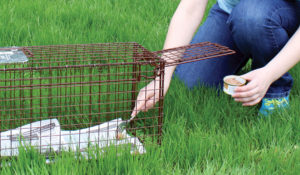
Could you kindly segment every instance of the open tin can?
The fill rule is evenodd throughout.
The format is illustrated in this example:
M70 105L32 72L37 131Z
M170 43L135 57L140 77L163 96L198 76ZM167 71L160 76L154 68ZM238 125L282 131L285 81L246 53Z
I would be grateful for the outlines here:
M233 95L235 91L235 88L241 86L242 86L246 84L246 80L243 78L239 76L234 75L230 75L225 77L224 77L223 81L224 83L223 90L226 94L231 95Z

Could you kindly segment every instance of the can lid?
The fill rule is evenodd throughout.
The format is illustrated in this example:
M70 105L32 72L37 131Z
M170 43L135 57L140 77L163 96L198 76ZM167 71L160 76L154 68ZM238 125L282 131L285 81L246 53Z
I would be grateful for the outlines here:
M226 83L230 85L237 86L241 86L246 84L246 80L243 78L239 76L235 75L228 75L230 76L225 76L223 80L225 84Z

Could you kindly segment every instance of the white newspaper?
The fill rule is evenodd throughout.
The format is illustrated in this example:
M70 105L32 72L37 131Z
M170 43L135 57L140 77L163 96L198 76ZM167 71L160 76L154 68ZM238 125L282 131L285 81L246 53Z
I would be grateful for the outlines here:
M1 47L0 50L0 64L18 63L24 63L28 61L28 59L26 55L25 55L21 49L21 48L13 46L14 47L9 48Z
M31 146L37 149L42 153L48 153L52 151L57 152L64 150L81 151L84 155L88 148L92 146L96 147L103 148L114 145L116 146L120 145L129 144L131 145L131 154L135 153L142 154L146 152L144 147L138 138L130 136L125 129L121 129L120 125L125 122L119 118L119 119L112 120L92 127L78 130L74 130L68 131L61 130L59 122L57 119L51 119L34 122L15 129L13 129L0 133L0 156L17 156L19 153L19 146Z

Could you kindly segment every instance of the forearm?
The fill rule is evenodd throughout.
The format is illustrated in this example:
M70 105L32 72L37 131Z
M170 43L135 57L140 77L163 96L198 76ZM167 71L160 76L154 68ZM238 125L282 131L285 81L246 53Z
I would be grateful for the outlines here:
M181 0L181 1L174 14L170 23L168 31L164 45L164 49L173 48L189 44L194 34L201 22L206 9L207 1L209 0ZM171 66L173 67L167 67L165 71L166 73L165 77L169 79L170 79L174 71L176 66Z
M207 2L207 0L182 0L179 5L174 14L170 23L168 31L164 45L164 49L166 49L185 45L189 44L196 30L201 22L202 19L204 14Z
M290 69L300 61L300 27L299 27L295 34L292 37L280 52L274 57L272 61L268 63L265 67L266 71L271 75L271 78L272 82L278 79L279 78Z

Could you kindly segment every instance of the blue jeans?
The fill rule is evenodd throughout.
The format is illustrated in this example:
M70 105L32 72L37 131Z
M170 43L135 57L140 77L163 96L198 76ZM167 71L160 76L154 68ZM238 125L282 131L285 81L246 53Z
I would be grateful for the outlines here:
M239 4L232 10L231 14L225 13L216 3L211 9L209 15L194 37L191 43L197 43L207 41L222 44L236 51L236 54L227 56L190 63L178 65L175 71L175 75L184 82L187 87L191 88L197 85L222 86L222 81L224 76L237 73L247 62L249 58L252 58L252 69L256 69L264 66L278 53L297 29L300 23L300 2L283 0L241 0ZM294 80L288 72L271 85L265 96L267 98L276 98L288 96Z

